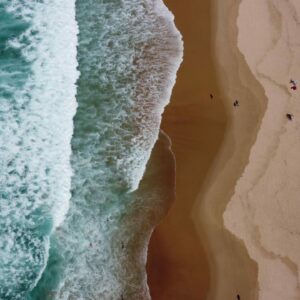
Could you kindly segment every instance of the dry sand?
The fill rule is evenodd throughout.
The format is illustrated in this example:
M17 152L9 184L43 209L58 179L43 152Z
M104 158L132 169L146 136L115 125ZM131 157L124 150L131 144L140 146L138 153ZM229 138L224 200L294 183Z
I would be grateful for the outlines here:
M300 2L296 0L272 0L268 1L254 0L243 0L239 8L238 27L239 27L238 44L248 63L252 72L263 87L268 101L267 109L258 133L257 139L251 151L248 165L236 185L234 194L224 214L225 225L238 237L245 243L250 255L258 263L259 300L292 300L300 299L299 277L300 257L300 150L300 104L299 90L295 91L290 89L289 79L300 80ZM286 117L286 113L291 113L295 116L293 121L289 121Z

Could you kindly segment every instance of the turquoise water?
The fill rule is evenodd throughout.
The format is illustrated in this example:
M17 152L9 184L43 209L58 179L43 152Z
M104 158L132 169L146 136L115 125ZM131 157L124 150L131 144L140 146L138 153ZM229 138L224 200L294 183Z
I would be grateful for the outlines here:
M168 102L182 54L180 35L175 28L172 17L160 1L132 0L64 0L8 1L0 0L0 153L1 157L0 180L0 299L120 299L125 296L130 299L148 299L149 295L144 268L147 242L153 226L164 207L164 200L172 194L173 182L165 184L161 174L172 174L173 162L166 139L162 136L155 149L142 182L142 178L153 147L158 137L161 117L164 107Z
M73 130L72 120L76 108L75 91L75 83L78 76L76 69L76 36L75 7L67 3L63 4L53 1L46 5L41 2L9 1L0 0L1 51L0 66L0 215L0 299L24 299L29 291L36 285L47 263L50 236L53 231L63 220L69 204L71 183L71 170L70 159L71 149L70 142ZM63 48L73 43L74 47L68 50L68 56L62 61L61 56L64 52ZM63 33L59 27L59 22L64 22L65 27ZM66 15L71 16L73 11L74 19L64 20ZM55 21L52 17L53 13L58 14Z

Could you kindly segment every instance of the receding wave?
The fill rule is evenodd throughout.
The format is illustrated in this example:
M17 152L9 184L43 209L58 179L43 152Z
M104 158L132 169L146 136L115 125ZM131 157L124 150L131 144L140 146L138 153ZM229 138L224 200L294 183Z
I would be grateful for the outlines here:
M115 299L148 299L149 295L144 267L146 247L153 224L165 204L163 200L173 191L173 183L168 187L162 183L163 177L160 173L173 168L173 160L169 153L167 142L159 142L142 184L139 186L158 135L162 112L168 102L182 56L182 44L181 37L174 24L172 15L160 0L77 0L75 5L75 0L0 0L0 66L0 183L0 299ZM78 107L75 117L76 101L77 62L81 74L77 82L77 97ZM75 14L79 28L79 41L76 61L77 29Z
M176 30L171 15L162 4L158 6L159 1L132 0L104 1L77 1L77 18L80 29L80 40L78 57L81 74L78 93L79 109L75 124L82 137L74 137L74 150L83 143L85 148L81 153L81 159L87 154L87 161L91 161L91 154L98 158L94 168L98 175L102 175L101 179L104 188L118 188L130 191L136 190L143 174L153 146L158 136L161 117L164 107L169 101L171 90L175 81L176 72L181 61L182 50L180 36Z
M78 76L76 69L77 64L76 57L77 29L75 21L75 1L45 1L0 0L0 155L0 299L25 299L27 292L35 286L45 267L48 257L49 237L54 228L62 222L67 211L70 197L71 175L70 157L71 153L71 138L73 130L72 119L76 109L75 92L75 83Z
M145 171L146 165L158 136L162 113L165 106L169 101L171 90L175 82L176 73L182 58L182 44L181 37L174 24L172 15L159 0L77 0L76 5L76 17L79 28L78 58L80 74L77 97L78 107L74 122L74 133L72 141L72 166L74 173L72 180L72 197L69 211L65 220L52 237L48 265L38 285L32 294L32 298L39 299L49 297L60 299L136 299L146 299L150 298L145 278L145 251L149 236L149 232L155 218L145 217L150 209L162 210L162 204L156 202L165 195L162 189L149 184L140 191L139 185ZM155 168L153 163L148 172L152 174ZM166 159L157 161L157 165L166 163ZM136 206L141 207L136 214Z

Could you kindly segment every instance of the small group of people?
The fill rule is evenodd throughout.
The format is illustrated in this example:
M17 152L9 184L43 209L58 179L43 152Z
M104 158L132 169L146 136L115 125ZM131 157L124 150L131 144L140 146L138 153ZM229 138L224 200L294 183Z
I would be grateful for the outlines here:
M238 107L240 105L238 100L236 100L233 102L233 106L235 107ZM211 100L212 99L214 98L214 95L212 94L209 95Z
M293 90L297 90L297 85L295 81L296 80L290 79L291 89ZM291 121L292 121L294 117L293 114L287 113L289 114L286 114L287 119ZM234 107L238 107L240 104L238 100L234 100L233 105ZM210 98L212 99L214 98L213 94L210 94ZM239 299L239 295L237 295L238 300Z
M292 79L290 79L291 89L295 91L296 89L297 91L297 86L296 82ZM287 114L286 115L287 119L290 121L292 121L294 117L293 114L289 113Z
M293 90L297 90L297 86L296 82L292 79L290 81L292 91Z
M235 107L238 107L239 105L239 101L237 100L236 99L233 103L234 108Z

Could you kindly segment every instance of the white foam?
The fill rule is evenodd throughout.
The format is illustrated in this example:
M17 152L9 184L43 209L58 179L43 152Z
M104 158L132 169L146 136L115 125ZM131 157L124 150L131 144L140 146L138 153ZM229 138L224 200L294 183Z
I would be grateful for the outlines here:
M118 179L133 191L137 189L142 178L153 147L158 137L163 109L169 102L173 86L176 80L176 73L182 60L183 48L181 36L173 22L174 17L163 5L162 1L123 0L121 6L118 2L82 1L77 2L78 19L81 39L78 52L81 63L80 68L82 75L79 81L78 99L80 106L75 120L79 123L73 139L74 150L72 162L75 172L72 183L73 197L68 216L56 234L61 254L66 260L65 274L57 292L57 299L116 299L129 287L136 293L134 298L149 299L144 267L147 243L149 238L147 231L141 239L143 246L137 261L128 261L127 269L122 269L122 249L120 249L120 239L116 238L120 232L125 232L128 228L118 228L127 208L126 202L143 201L142 197L134 200L135 194L123 194L124 189L119 189ZM79 129L80 125L87 126L87 130ZM141 217L139 225L144 222Z
M77 104L75 99L76 91L76 81L78 77L76 52L78 28L75 18L75 0L69 0L65 1L57 0L52 0L41 6L35 11L34 24L33 28L39 31L39 40L36 49L37 56L33 66L34 81L38 83L32 95L37 101L32 103L32 113L39 112L41 117L49 123L49 129L52 135L53 143L50 147L53 147L52 164L55 168L53 183L56 187L52 209L55 227L61 224L68 209L69 205L72 172L70 163L71 147L71 139L73 131L73 116L75 115Z
M173 23L172 27L174 27L174 31L175 33L180 35L180 33L176 27L174 23L174 16L173 14L164 3L163 0L152 0L153 2L154 12L155 10L156 14L162 17L163 17L168 20L172 23Z
M0 249L1 259L0 264L5 263L8 268L0 270L5 273L5 278L0 279L0 289L11 287L11 292L16 299L21 296L13 294L19 285L29 284L31 288L37 283L46 265L49 247L49 234L63 221L69 206L72 170L70 165L71 145L71 139L73 131L73 119L76 109L76 81L78 76L76 54L78 28L75 19L75 0L46 0L42 2L26 2L19 0L11 0L7 5L7 12L16 15L29 24L29 28L19 36L8 42L7 47L19 49L30 67L24 75L24 80L17 86L13 79L4 83L0 87L9 90L9 83L13 88L13 96L10 102L1 106L0 112L5 111L0 120L0 140L1 168L0 179L4 193L10 201L1 201L0 217L2 221L2 227L7 229L6 235L1 235L1 239L6 238L9 246L11 238L13 242L11 247ZM24 242L17 239L15 228L23 229L22 236L28 235L30 242L26 248ZM40 267L40 272L31 285L26 280L26 276L32 276L31 269L35 270ZM49 224L43 224L47 218L52 219L54 228ZM39 229L39 225L44 233L32 232ZM41 252L40 259L36 258L36 252ZM24 267L25 261L29 266ZM41 220L36 219L41 215ZM43 239L39 234L44 235Z
M130 192L137 190L140 182L144 174L146 166L151 154L154 145L158 138L161 120L161 116L165 107L169 103L171 96L173 87L176 81L176 75L183 58L183 44L182 37L175 25L174 20L174 16L171 12L165 5L162 0L149 0L147 5L152 6L152 11L160 17L157 21L157 26L161 22L164 28L156 28L159 30L164 30L165 36L165 40L161 40L161 43L165 43L160 49L156 49L158 58L160 55L159 51L165 52L164 46L169 50L173 48L174 52L166 51L169 55L167 57L164 53L160 59L165 68L163 76L164 85L164 89L160 90L160 82L157 82L155 78L162 74L153 73L151 77L146 78L142 78L142 82L137 83L145 85L145 89L153 89L152 99L143 99L146 94L137 95L136 103L141 103L149 101L153 101L152 106L153 111L147 110L143 113L152 115L151 120L148 120L148 124L145 123L142 127L142 135L137 136L132 142L133 152L132 157L126 158L124 163L128 173L128 177L131 188ZM138 68L148 68L152 62L148 62L149 66L146 61L141 62L146 64L146 67L138 66Z

